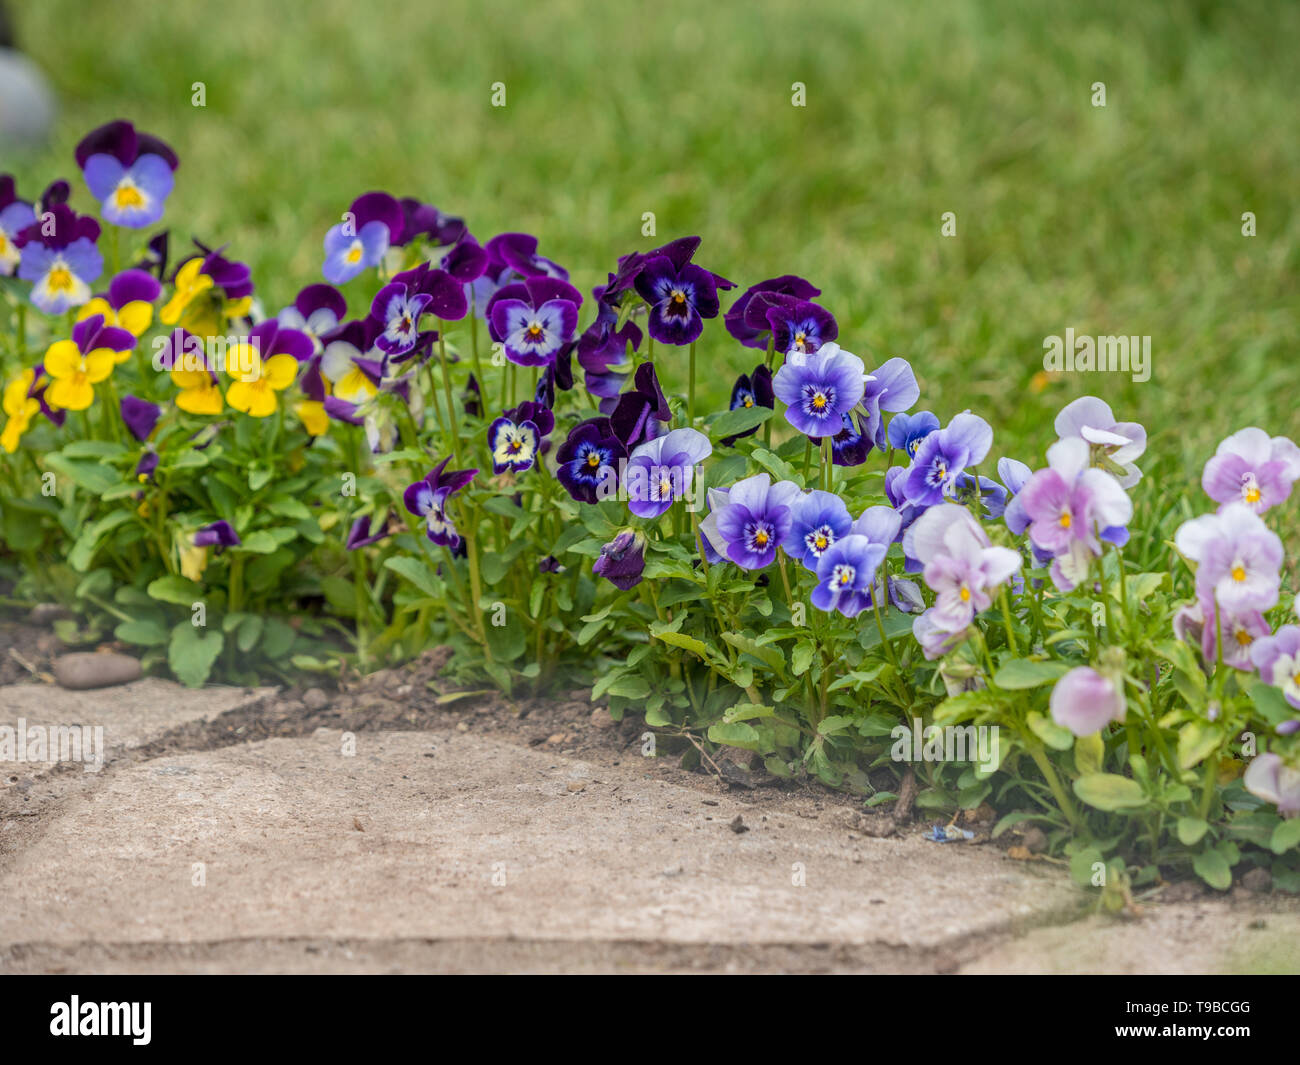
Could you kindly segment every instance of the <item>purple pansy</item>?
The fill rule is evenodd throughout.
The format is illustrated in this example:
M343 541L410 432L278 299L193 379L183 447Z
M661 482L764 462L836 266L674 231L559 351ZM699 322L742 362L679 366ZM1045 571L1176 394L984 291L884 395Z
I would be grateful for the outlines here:
M773 295L766 298L767 307L765 316L771 329L775 350L784 353L794 352L811 353L818 351L825 343L835 340L838 335L838 326L831 313L809 300L789 296Z
M148 439L159 419L161 410L159 406L149 401L128 394L123 396L120 402L120 412L123 422L136 439L143 442Z
M645 362L636 369L633 390L619 396L609 418L615 434L629 451L661 435L660 425L671 422L671 411L659 383L653 363Z
M928 434L921 439L901 488L906 500L914 505L928 507L938 504L955 493L957 478L965 469L982 461L991 447L993 432L986 420L967 411L955 416L946 427Z
M282 326L300 331L311 338L317 351L322 349L322 338L338 329L347 309L345 298L331 285L317 283L304 287L295 298L294 304L281 310L276 317Z
M1134 464L1145 451L1147 439L1144 427L1137 423L1116 423L1110 406L1097 397L1086 396L1073 401L1060 411L1055 420L1055 429L1060 439L1079 438L1087 442L1091 450L1092 464L1112 473L1124 489L1134 486L1142 475Z
M230 523L225 520L219 520L200 528L194 533L193 540L194 546L201 547L211 546L216 547L218 555L226 548L240 545L242 541Z
M91 299L91 285L103 272L103 257L96 244L100 231L99 223L87 216L79 215L62 203L53 203L44 213L42 219L34 222L15 235L14 242L21 252L17 276L32 283L31 302L46 314L58 315Z
M713 452L708 437L693 428L679 428L659 437L644 442L632 451L626 466L625 481L630 510L635 516L648 519L656 518L667 511L675 499L692 496L696 467Z
M1234 501L1215 514L1205 515L1182 524L1175 533L1175 546L1185 557L1197 563L1196 585L1199 596L1213 599L1224 611L1267 610L1278 602L1283 548L1280 540L1247 504Z
M139 229L154 224L163 214L166 200L173 188L173 173L178 165L178 158L171 148L158 138L137 132L131 123L118 120L100 127L87 134L77 146L75 156L91 193L100 204L100 213L105 220L115 225Z
M573 498L581 502L594 503L601 499L611 498L617 490L619 460L627 458L627 450L614 432L609 418L603 416L584 421L575 426L556 452L557 478Z
M553 261L537 254L538 242L536 237L525 233L504 233L491 238L483 248L486 259L485 270L466 288L474 297L477 315L489 319L489 304L492 297L502 287L516 280L537 277L548 277L567 280L569 272Z
M372 516L365 515L357 518L351 526L345 544L345 548L350 551L359 549L379 542L391 535L394 531L393 523L389 520L372 528Z
M774 560L776 549L787 537L793 517L793 507L800 494L799 486L789 480L772 483L768 474L761 473L735 483L727 492L726 502L714 508L701 524L701 531L718 553L745 569L754 570L764 568Z
M773 378L774 395L787 405L786 419L799 431L812 438L832 437L844 430L844 415L852 411L864 397L865 366L861 359L830 341L813 354L792 353Z
M404 493L404 504L409 513L425 518L427 538L434 543L454 550L460 545L461 536L446 514L446 502L454 494L470 483L477 474L477 470L446 471L449 457L433 468L425 478L408 486Z
M886 435L887 444L893 449L903 451L910 459L914 458L921 443L926 437L940 429L939 419L931 411L923 410L913 414L899 413L890 421Z
M1250 659L1265 683L1281 689L1286 700L1292 707L1300 709L1300 627L1293 625L1284 625L1271 635L1266 635L1256 640L1250 648Z
M798 498L791 507L791 522L781 545L790 557L802 561L806 568L816 572L820 559L835 542L848 535L854 523L843 500L835 494L819 490L813 490Z
M0 276L12 276L16 270L21 258L21 253L14 240L17 234L32 225L36 219L35 211L31 204L16 197L14 178L8 174L0 174Z
M644 554L646 542L644 534L637 530L624 529L610 542L602 546L600 555L593 564L592 573L611 581L618 589L627 590L641 583L644 567Z
M1123 721L1126 714L1126 706L1122 691L1111 678L1088 666L1080 666L1069 671L1056 682L1050 698L1050 712L1055 723L1079 737L1094 735L1112 721Z
M844 467L852 467L864 464L874 446L873 438L868 432L864 417L860 409L851 415L846 413L841 416L841 429L832 438L832 464Z
M547 366L554 362L561 349L573 339L578 319L578 305L571 299L549 297L558 284L551 279L541 278L522 283L527 294L527 298L501 298L505 288L493 299L489 321L493 337L503 343L505 356L516 364L526 366ZM565 288L572 288L561 281Z
M680 272L690 264L702 240L697 236L688 236L670 241L664 245L645 253L634 252L619 258L616 272L610 278L605 295L614 304L620 301L624 292L634 286L638 278L652 260L662 257L668 259L674 272ZM728 290L735 287L734 283L718 274L706 270L715 290Z
M746 347L761 349L767 346L766 338L773 327L766 317L766 312L776 301L776 297L790 296L800 300L809 300L821 294L820 290L804 279L794 275L783 275L753 285L738 297L724 316L724 324L728 332Z
M1217 611L1212 598L1202 598L1197 604L1200 626L1201 649L1206 662L1212 664L1217 661L1217 643L1221 630L1223 642L1223 662L1229 667L1244 671L1252 671L1253 649L1262 639L1270 636L1271 628L1261 612L1252 608ZM1218 620L1221 612L1222 620Z
M592 291L597 305L597 316L594 322L585 330L576 343L577 358L585 373L585 385L588 392L599 398L602 413L609 414L613 409L622 386L628 375L626 369L630 362L629 350L638 351L642 338L642 330L631 320L618 329L618 308L604 299L605 286L599 286Z
M992 605L990 591L1009 581L1021 567L1021 553L1011 549L992 545L987 535L965 507L945 502L929 509L916 520L903 536L904 554L922 564L925 582L937 595L934 607L927 613L936 627L952 632L964 631L977 614Z
M526 471L538 460L544 438L554 429L554 416L547 407L532 402L525 402L494 420L488 429L487 438L495 473L499 474L508 470L518 473Z
M717 317L720 307L713 275L703 268L688 262L678 268L668 256L658 255L645 260L635 279L636 290L649 306L647 325L649 336L662 343L678 346L690 344L702 334L703 319Z
M874 543L865 536L851 533L833 544L819 559L816 570L818 583L809 597L814 607L826 612L837 611L847 617L853 617L872 606L872 591L876 583L876 573L888 550L888 544Z
M1214 456L1207 461L1203 471L1202 486L1211 498L1224 505L1238 500L1259 514L1287 499L1293 484L1300 476L1300 448L1290 439L1280 436L1270 438L1264 430L1252 426L1232 434L1219 444Z
M911 408L919 400L920 391L913 369L905 359L896 357L887 360L869 374L866 378L862 405L867 414L867 427L878 449L884 450L888 446L887 435L882 412L901 413Z
M357 198L350 206L345 219L328 230L323 241L325 256L322 272L326 280L335 285L343 284L382 262L390 246L402 238L405 222L403 211L397 200L387 193L372 191Z
M392 239L394 246L406 246L419 237L425 237L432 246L453 245L468 237L468 230L463 219L447 215L434 206L410 197L403 197L398 202L403 221L400 237Z
M760 408L775 409L775 395L772 385L772 373L765 364L759 363L751 374L741 374L733 386L728 410ZM738 439L757 433L758 426L754 426L742 432L723 438L720 442L722 446L733 446Z

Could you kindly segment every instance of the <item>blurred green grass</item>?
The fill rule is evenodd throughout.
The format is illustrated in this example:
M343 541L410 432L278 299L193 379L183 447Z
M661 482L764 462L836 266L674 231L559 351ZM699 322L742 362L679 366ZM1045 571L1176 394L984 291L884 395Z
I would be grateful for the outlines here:
M270 311L319 276L322 234L358 192L378 186L464 216L481 241L507 228L531 231L585 290L602 279L619 254L692 232L705 238L698 260L743 285L787 271L811 278L840 322L842 343L872 361L903 354L917 367L925 405L944 418L969 406L989 418L998 433L994 451L1037 463L1060 405L1089 391L1147 425L1173 476L1194 483L1212 444L1243 424L1297 434L1297 213L1300 6L1292 3L1077 4L808 0L708 5L671 0L644 7L614 4L318 0L301 4L43 0L15 12L22 43L55 79L64 107L55 141L38 156L4 161L30 196L55 175L76 176L71 149L89 127L122 116L172 142L183 159L167 218L176 237L226 243L250 265ZM1144 385L1117 374L1068 375L1042 383L1043 338L1072 326L1078 334L1151 335L1155 372ZM716 324L708 330L700 354L715 403L755 360ZM958 237L940 237L942 212L957 213ZM642 212L656 213L658 237L641 237ZM1256 213L1258 237L1241 236L1242 212ZM490 107L492 83L505 82L507 107ZM206 83L207 108L191 107L193 82ZM1094 81L1106 83L1107 107L1090 106ZM791 106L792 83L806 84L807 107Z

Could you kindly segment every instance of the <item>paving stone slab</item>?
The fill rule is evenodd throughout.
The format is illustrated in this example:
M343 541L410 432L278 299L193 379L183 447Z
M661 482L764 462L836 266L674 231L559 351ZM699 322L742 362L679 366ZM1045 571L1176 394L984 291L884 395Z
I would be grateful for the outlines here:
M40 728L49 738L52 729L76 727L79 741L85 741L76 760L93 771L95 760L89 752L100 749L93 730L99 727L105 761L124 751L146 745L182 725L213 720L216 716L254 703L274 692L272 688L209 687L194 690L160 678L145 678L127 685L86 691L69 691L53 685L29 684L0 686L0 726L14 731L14 758L18 757L17 737L20 721L26 730ZM13 787L52 769L50 761L0 760L0 781ZM54 733L61 757L79 749L64 744L59 733ZM7 757L0 746L0 759Z
M0 865L0 968L18 968L22 957L63 953L93 968L94 943L128 955L141 944L193 945L196 959L212 954L204 945L256 941L473 942L522 942L591 944L770 945L835 951L874 945L883 953L937 950L1075 915L1085 896L1056 870L1008 861L993 847L927 843L916 834L894 839L855 838L799 796L777 807L753 805L734 793L709 796L647 773L642 762L602 766L460 732L344 734L324 728L311 737L271 740L119 766L91 791L68 801L36 841ZM748 831L729 826L739 814Z

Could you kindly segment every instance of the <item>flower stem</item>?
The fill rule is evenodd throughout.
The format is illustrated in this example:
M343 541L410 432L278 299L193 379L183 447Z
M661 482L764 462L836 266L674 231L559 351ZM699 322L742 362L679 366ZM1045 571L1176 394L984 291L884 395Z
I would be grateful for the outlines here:
M696 367L696 341L691 341L689 348L688 424L693 426L695 418L695 389Z
M1005 584L999 588L999 602L1002 612L1009 649L1014 657L1019 657L1017 644L1012 623L1012 616Z
M451 446L454 458L459 466L461 459L459 433L450 373L447 360L444 336L445 323L439 321L439 357L448 413L447 429L451 437Z

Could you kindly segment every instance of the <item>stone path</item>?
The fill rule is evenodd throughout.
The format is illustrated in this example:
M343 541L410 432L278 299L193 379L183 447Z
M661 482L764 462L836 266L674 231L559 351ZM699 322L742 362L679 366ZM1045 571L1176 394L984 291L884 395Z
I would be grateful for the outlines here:
M1273 898L1156 906L1138 921L1080 917L1088 898L1051 865L1010 861L993 847L932 844L918 834L886 839L856 837L811 798L725 792L705 778L658 770L638 757L590 762L463 731L341 733L337 730L153 756L140 749L186 726L257 704L265 693L231 688L191 693L164 681L147 680L108 692L68 693L36 685L0 688L0 726L18 719L103 723L109 755L103 771L0 766L10 789L0 794L0 972L788 971L1300 971L1300 909Z

